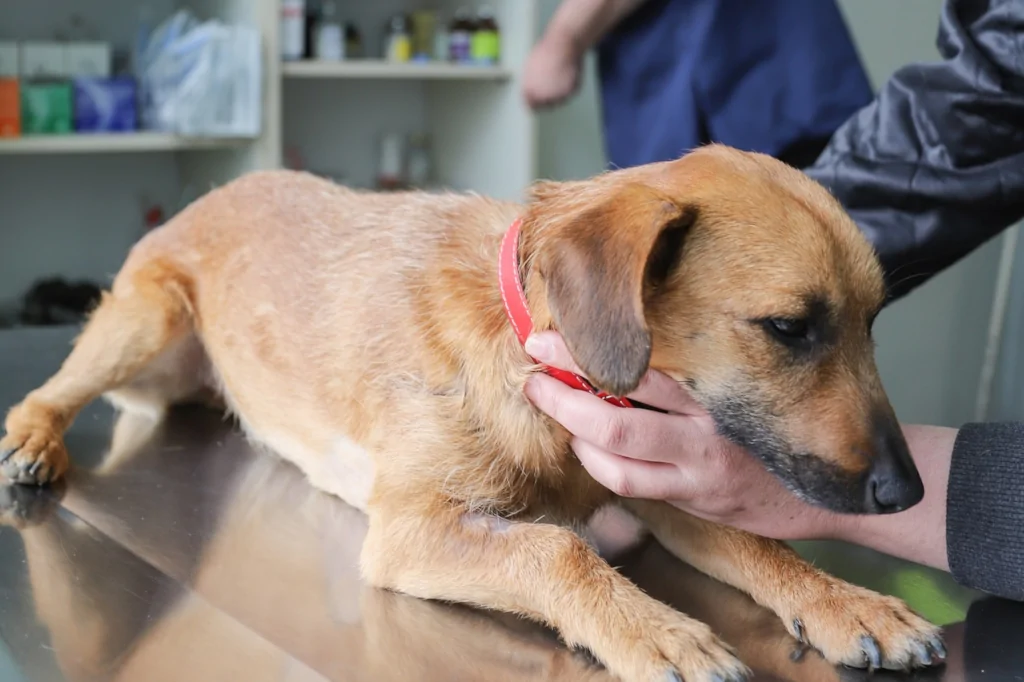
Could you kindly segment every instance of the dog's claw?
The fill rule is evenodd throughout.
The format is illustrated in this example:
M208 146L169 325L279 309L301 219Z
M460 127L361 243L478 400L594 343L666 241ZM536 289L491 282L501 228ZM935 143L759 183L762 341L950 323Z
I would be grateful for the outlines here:
M34 477L40 468L43 463L42 460L37 460L28 470L28 474Z
M940 661L945 661L947 655L947 651L943 642L939 637L933 637L929 640L928 645L929 649L934 653L934 660Z
M798 618L793 620L792 624L795 635L797 640L802 643L807 644L806 633L803 622Z
M667 682L685 682L679 672L674 670L669 670L667 674Z
M870 670L872 671L880 668L882 664L882 659L880 647L877 641L871 636L866 635L861 638L861 645Z
M6 462L17 450L17 448L11 448L0 451L0 464Z
M933 653L929 647L923 642L915 642L914 646L916 658L921 665L929 665L934 661Z
M794 662L799 662L803 659L810 647L806 644L802 644L797 646L791 651L790 656L790 660Z

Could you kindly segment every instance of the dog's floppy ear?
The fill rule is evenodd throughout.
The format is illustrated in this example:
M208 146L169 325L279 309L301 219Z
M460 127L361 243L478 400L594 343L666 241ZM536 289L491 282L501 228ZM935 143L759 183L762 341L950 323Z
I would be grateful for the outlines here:
M649 186L637 183L611 186L598 192L582 183L544 183L535 189L531 212L536 238L535 264L546 285L547 302L555 327L561 332L574 359L596 387L619 397L635 389L650 364L651 338L644 314L645 298L655 293L678 261L686 233L696 216L696 208L679 204Z

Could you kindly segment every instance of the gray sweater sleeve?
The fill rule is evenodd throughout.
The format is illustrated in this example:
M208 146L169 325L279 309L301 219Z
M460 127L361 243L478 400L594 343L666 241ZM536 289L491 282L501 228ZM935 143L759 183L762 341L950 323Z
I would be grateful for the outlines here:
M1024 601L1024 423L995 423L991 424L969 424L960 430L953 452L947 499L947 549L949 564L954 577L966 586L1009 599Z

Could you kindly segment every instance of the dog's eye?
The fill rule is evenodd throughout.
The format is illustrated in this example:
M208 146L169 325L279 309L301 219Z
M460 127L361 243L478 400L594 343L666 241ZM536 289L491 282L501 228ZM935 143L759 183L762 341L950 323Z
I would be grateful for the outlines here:
M810 333L810 327L809 322L805 319L773 318L768 318L764 323L767 330L775 337L784 343L798 343L808 340Z

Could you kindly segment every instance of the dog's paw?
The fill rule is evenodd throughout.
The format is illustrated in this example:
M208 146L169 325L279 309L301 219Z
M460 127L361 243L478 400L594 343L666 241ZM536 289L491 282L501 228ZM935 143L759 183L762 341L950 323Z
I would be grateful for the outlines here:
M686 616L664 606L664 612L644 620L641 628L635 633L624 634L618 641L617 652L604 656L610 670L626 682L742 682L750 677L750 671L736 656L730 647L718 638L707 625Z
M803 643L819 651L830 663L869 669L909 670L942 664L947 656L939 628L911 611L902 600L844 583L837 583L826 597L814 601L795 611L786 624L791 634Z
M0 525L12 527L21 530L45 521L59 505L59 495L55 495L51 490L35 487L0 484Z
M11 483L43 485L58 479L66 472L69 466L69 458L61 435L50 428L37 428L21 430L9 426L8 432L0 441L0 471Z

